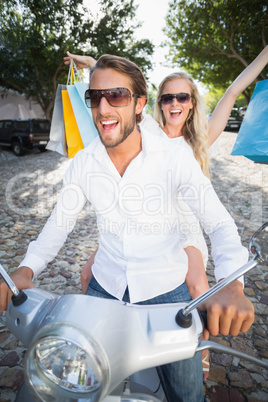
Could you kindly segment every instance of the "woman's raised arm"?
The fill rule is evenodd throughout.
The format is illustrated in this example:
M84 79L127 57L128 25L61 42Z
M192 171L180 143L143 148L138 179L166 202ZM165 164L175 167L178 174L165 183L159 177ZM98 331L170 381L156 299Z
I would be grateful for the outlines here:
M233 106L237 97L256 79L268 62L268 45L263 50L254 60L235 80L228 88L223 96L218 103L208 123L209 131L208 130L209 140L209 145L212 145L222 132L224 130Z

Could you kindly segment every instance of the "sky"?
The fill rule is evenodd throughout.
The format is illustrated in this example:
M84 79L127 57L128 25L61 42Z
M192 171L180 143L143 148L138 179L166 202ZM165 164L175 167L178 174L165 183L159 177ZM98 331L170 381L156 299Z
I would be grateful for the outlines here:
M166 39L166 35L162 32L165 25L165 20L168 10L168 5L170 0L134 0L134 4L138 6L136 14L137 20L142 23L142 27L135 29L135 37L138 39L149 39L155 46L155 50L153 56L152 55L153 70L147 73L150 82L158 86L162 80L169 74L181 68L176 69L173 67L169 67L166 58L168 52L168 48L160 47L161 43ZM89 6L93 13L98 10L98 3L94 0L84 0L84 3ZM198 88L202 95L207 91L197 82Z
M165 57L168 53L168 49L160 47L161 43L166 39L166 35L162 32L165 25L165 18L167 14L169 0L135 0L135 5L138 5L137 14L137 20L143 23L141 28L136 30L136 35L139 40L143 38L148 39L155 45L155 51L153 56L154 70L148 74L151 82L158 86L164 77L174 71L175 68L167 67L167 62Z
M159 48L161 43L165 37L162 30L165 25L165 17L167 13L169 0L134 0L134 4L138 6L136 17L137 17L137 21L142 22L142 27L135 30L135 37L138 39L149 39L155 46L155 51L153 57L154 70L149 73L148 74L150 81L156 85L159 85L163 78L175 69L162 67L161 62L165 63L165 59L164 55L168 53L168 49ZM84 4L89 7L93 14L95 14L99 8L97 0L84 0Z
M167 61L167 56L169 49L167 48L160 47L161 43L165 41L168 37L162 32L166 24L165 18L168 12L169 0L134 0L134 4L139 6L138 7L136 15L138 21L143 22L142 27L136 30L136 37L139 39L149 39L155 46L155 50L153 56L153 61L154 69L148 75L151 83L155 84L158 87L160 83L167 75L180 70L180 66L176 67L168 67L169 63ZM199 82L195 80L200 94L203 95L207 93L207 89Z

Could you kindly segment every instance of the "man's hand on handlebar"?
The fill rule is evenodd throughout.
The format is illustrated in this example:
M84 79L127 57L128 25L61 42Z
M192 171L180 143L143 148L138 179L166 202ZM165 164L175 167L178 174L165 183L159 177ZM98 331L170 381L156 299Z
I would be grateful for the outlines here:
M33 271L28 267L24 266L19 268L13 273L10 276L12 280L18 289L19 290L30 288L34 287L33 281L32 283ZM11 300L12 294L10 290L6 284L2 279L0 282L0 311L5 311L7 308Z
M237 336L241 332L247 332L253 323L254 321L254 307L250 300L245 296L242 285L238 280L226 287L202 304L202 311L204 308L207 312L207 324L210 335L216 336L220 333L221 335L226 336L230 334L233 336Z

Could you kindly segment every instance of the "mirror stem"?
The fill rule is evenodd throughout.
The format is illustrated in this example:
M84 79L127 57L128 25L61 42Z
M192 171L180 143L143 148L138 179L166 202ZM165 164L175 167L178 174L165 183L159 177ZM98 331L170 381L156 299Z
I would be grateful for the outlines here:
M9 288L14 296L18 296L19 295L19 291L10 277L6 272L2 265L0 263L0 274L3 278L6 284Z

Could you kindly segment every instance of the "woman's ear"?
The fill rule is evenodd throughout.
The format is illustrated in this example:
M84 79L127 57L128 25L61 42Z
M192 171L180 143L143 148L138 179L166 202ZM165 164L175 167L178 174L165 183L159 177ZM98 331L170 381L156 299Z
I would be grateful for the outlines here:
M194 99L193 101L191 97L190 105L189 109L193 109L194 107Z

